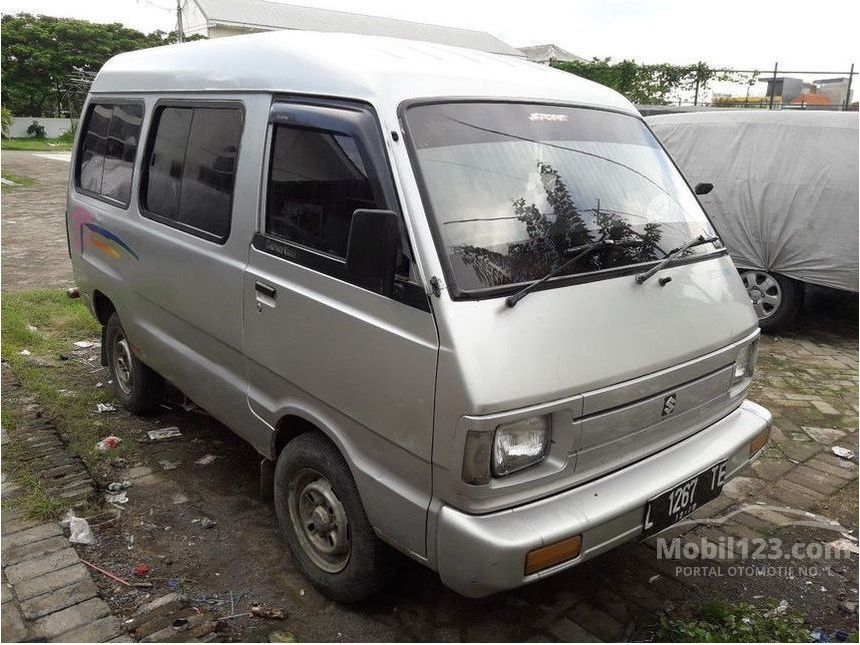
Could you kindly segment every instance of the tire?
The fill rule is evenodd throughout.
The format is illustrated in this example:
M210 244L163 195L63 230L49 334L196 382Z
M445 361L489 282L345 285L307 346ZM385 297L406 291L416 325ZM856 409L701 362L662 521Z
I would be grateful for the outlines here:
M764 331L773 331L783 328L793 320L801 308L803 300L803 289L801 283L781 275L758 270L742 270L740 274L759 319L759 326Z
M112 377L114 390L124 406L133 413L142 415L154 410L163 399L165 387L164 379L136 357L122 327L118 315L114 312L111 316L106 327L105 337L107 362Z
M358 491L346 461L334 445L321 434L312 432L300 435L285 446L278 459L274 476L274 493L277 516L282 533L301 571L325 596L342 603L355 603L379 592L388 582L391 570L388 547L378 539L366 516Z

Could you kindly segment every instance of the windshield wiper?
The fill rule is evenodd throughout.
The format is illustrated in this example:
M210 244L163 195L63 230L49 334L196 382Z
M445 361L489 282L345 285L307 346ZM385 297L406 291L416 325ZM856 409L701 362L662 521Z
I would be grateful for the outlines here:
M612 247L624 247L642 245L641 241L626 241L618 242L611 239L602 238L591 243L567 249L565 254L577 254L555 267L551 271L541 278L532 282L517 292L507 297L505 301L508 307L513 307L524 297L536 288L550 279L558 275L581 259L594 251L605 248Z
M646 272L636 275L635 280L637 284L641 284L665 267L669 263L680 256L691 248L702 245L715 242L720 239L716 236L706 238L703 234L685 244L672 250L656 265Z

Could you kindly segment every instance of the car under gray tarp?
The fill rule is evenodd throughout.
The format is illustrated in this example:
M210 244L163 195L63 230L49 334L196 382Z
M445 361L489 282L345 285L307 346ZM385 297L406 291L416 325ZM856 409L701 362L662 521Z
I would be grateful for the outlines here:
M761 270L809 283L858 292L858 112L740 111L721 111L653 116L646 119L692 186L704 181L714 185L712 192L700 198L739 268Z

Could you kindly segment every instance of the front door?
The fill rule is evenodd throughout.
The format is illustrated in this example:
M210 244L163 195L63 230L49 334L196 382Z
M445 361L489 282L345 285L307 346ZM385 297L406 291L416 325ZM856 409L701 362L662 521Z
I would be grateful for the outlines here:
M259 228L251 247L244 282L245 353L249 363L249 404L254 412L273 427L288 414L311 420L334 440L349 463L372 525L388 539L420 556L425 555L426 516L431 492L431 453L434 392L438 337L426 294L417 284L406 235L402 235L398 275L390 297L358 285L345 271L345 255L352 214L357 209L388 209L400 213L376 116L369 106L326 101L275 102L271 113L269 154Z

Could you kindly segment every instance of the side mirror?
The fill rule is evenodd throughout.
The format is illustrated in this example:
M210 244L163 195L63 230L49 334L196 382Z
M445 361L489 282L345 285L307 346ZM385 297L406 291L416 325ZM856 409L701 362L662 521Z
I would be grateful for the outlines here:
M346 257L346 270L349 275L358 279L364 286L388 296L392 290L396 266L399 235L398 217L394 211L359 209L353 212L348 239Z
M713 190L714 186L712 183L699 183L695 186L694 191L696 195L705 195L709 193Z

